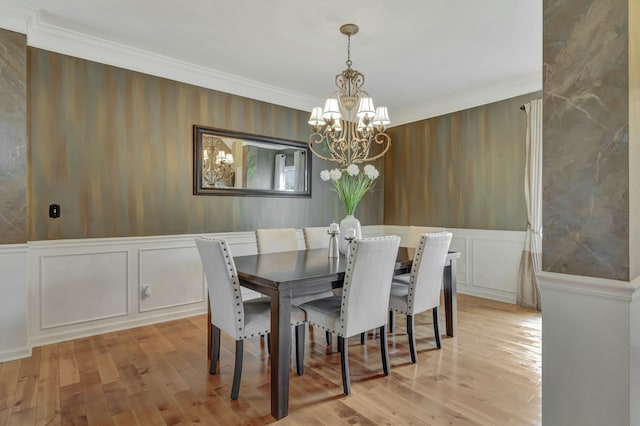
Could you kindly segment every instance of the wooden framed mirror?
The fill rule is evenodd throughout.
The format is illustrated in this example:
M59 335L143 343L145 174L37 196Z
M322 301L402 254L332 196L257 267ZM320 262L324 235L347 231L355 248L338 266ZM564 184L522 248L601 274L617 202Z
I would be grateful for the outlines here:
M202 126L193 125L193 195L271 196L282 197L311 197L311 153L306 143Z

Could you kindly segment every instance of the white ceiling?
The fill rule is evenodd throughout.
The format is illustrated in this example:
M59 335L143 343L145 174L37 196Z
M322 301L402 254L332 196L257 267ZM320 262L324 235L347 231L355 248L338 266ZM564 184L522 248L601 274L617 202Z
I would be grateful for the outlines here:
M350 22L360 25L360 32L352 38L351 56L353 67L366 75L365 87L377 105L387 105L394 125L508 98L541 89L542 39L542 0L369 0L329 0L310 2L298 0L12 0L0 1L0 15L18 15L27 20L26 29L30 45L116 65L306 110L319 103L334 90L334 76L346 67L347 37L339 33L340 25Z

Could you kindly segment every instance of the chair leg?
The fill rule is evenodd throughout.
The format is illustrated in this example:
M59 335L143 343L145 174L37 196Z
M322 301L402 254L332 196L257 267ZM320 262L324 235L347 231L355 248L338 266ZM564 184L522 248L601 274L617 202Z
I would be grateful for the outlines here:
M389 331L390 333L394 333L395 331L395 312L390 310L389 313L389 321L388 319Z
M437 306L432 309L433 319L434 332L435 336L436 345L438 349L441 349L441 338L439 330L439 307Z
M340 351L341 355L341 368L342 374L343 390L344 394L348 395L351 393L350 386L350 380L348 358L348 344L346 344L346 339L338 335L338 347Z
M305 324L300 324L295 327L296 335L296 364L297 374L301 377L304 373L304 356L305 334Z
M380 340L381 356L383 368L384 375L389 375L390 368L390 364L388 352L388 343L386 330L386 326L384 325L380 327L380 336L381 336Z
M220 328L216 327L217 326L212 326L211 331L212 335L211 358L210 370L210 374L217 374L217 364L219 359L220 349Z
M362 332L360 336L360 341L361 345L364 345L365 344L366 336L365 332Z
M328 331L326 331L326 342L328 346L331 346L332 344L332 333Z
M417 354L416 353L416 345L414 329L414 319L412 315L407 315L407 333L409 342L411 361L411 363L416 363Z
M231 394L231 400L237 400L238 398L241 378L242 373L243 357L243 340L237 340L236 343L235 364L233 382Z

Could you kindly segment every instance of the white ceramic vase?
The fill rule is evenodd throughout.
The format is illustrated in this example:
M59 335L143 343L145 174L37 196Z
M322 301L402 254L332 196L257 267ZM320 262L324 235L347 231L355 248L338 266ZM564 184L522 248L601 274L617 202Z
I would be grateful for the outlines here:
M355 229L356 233L356 239L361 239L362 237L361 226L360 222L357 218L352 215L347 215L340 223L339 246L340 253L346 255L347 251L347 246L348 244L344 237L345 237L347 229L351 228Z

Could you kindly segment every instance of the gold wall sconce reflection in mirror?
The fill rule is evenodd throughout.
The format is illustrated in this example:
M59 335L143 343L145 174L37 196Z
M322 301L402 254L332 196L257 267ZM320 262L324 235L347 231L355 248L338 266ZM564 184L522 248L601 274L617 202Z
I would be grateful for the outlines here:
M309 148L305 143L194 125L194 195L232 195L298 197L311 197L311 158Z

